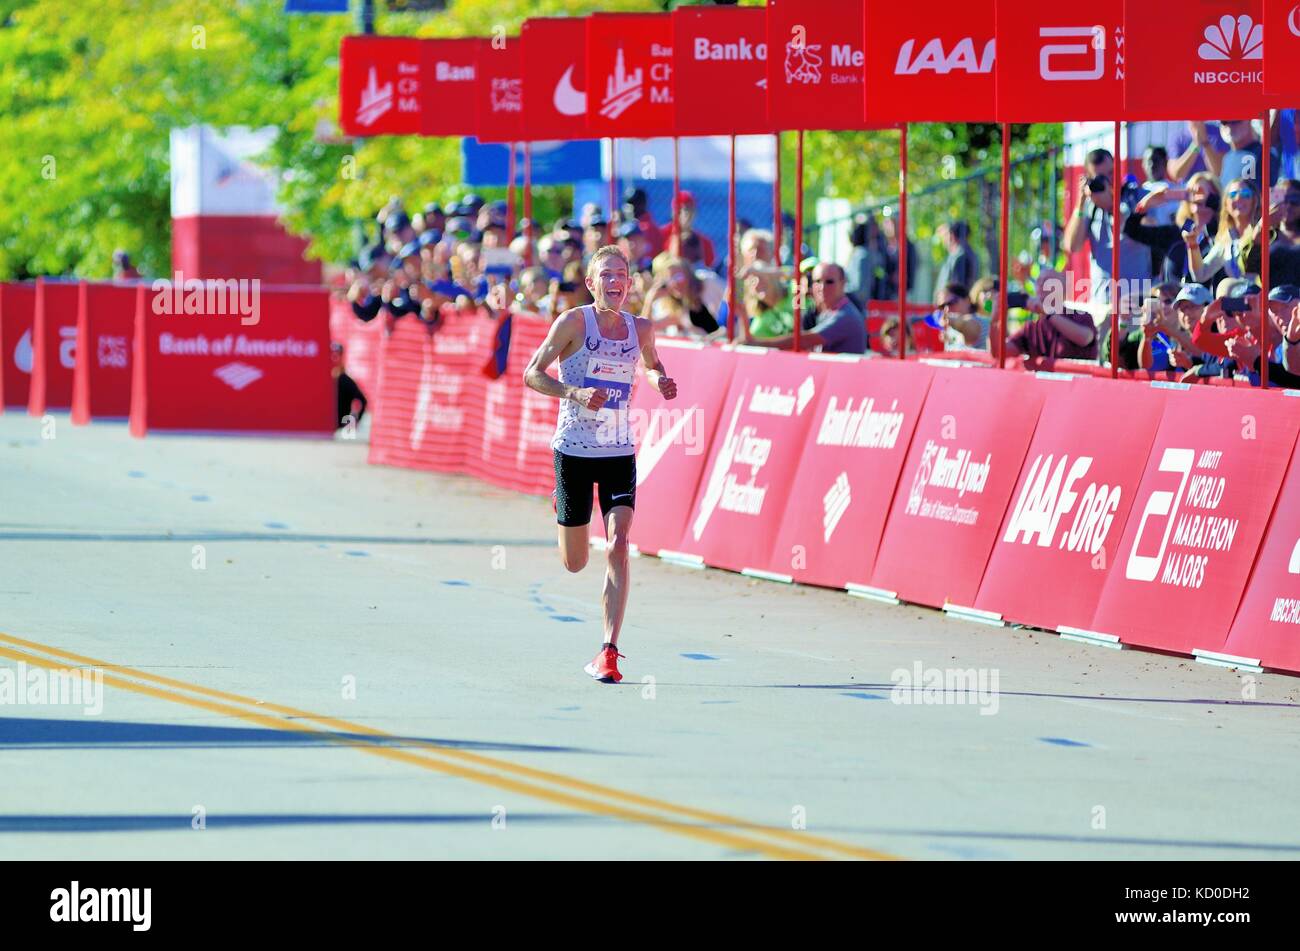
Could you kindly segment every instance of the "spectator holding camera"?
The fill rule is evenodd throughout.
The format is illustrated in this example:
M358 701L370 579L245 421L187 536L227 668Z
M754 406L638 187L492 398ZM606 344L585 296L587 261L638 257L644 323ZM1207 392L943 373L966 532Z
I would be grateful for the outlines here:
M1039 314L1039 318L1028 323L1018 332L1007 338L1008 354L1035 358L1096 360L1098 353L1098 331L1091 314L1086 311L1073 308L1060 292L1061 275L1049 274L1040 282L1048 289L1044 297L1026 297L1022 304L1026 309Z
M1218 230L1221 199L1216 179L1208 172L1194 174L1185 189L1165 189L1149 194L1140 201L1125 225L1125 235L1151 247L1153 260L1160 261L1157 271L1162 282L1179 282L1192 280L1189 256L1191 247L1196 246L1203 258L1210 250ZM1176 201L1180 202L1176 208L1173 225L1155 226L1143 223L1139 216ZM1201 283L1211 290L1225 274L1220 270Z
M1109 306L1112 274L1112 241L1114 216L1118 214L1121 227L1120 244L1120 279L1127 282L1138 282L1149 280L1152 274L1150 249L1122 233L1124 220L1133 208L1116 192L1113 181L1114 162L1109 152L1102 148L1089 153L1086 168L1095 170L1095 174L1084 176L1080 181L1077 207L1065 229L1064 244L1069 253L1076 253L1088 246L1091 262L1091 285L1090 300L1092 304Z
M1269 243L1270 282L1276 285L1300 285L1300 182L1292 179L1282 179L1271 194L1270 219L1278 223L1271 231ZM1243 264L1245 271L1252 274L1261 274L1261 242L1254 238L1246 240Z

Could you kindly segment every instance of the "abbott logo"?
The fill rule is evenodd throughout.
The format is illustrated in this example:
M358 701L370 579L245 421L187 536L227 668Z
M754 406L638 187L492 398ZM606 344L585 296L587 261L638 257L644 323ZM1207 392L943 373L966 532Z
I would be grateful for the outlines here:
M1204 32L1204 40L1198 50L1199 57L1205 61L1259 60L1263 58L1262 41L1262 25L1254 23L1250 16L1244 15L1235 18L1226 14L1219 21L1208 26Z
M1157 491L1152 493L1145 506L1125 568L1125 577L1130 580L1150 582L1154 580L1159 572L1174 524L1174 516L1181 501L1195 457L1194 450L1169 448L1164 451L1158 468L1159 472L1182 473L1177 492ZM1143 538L1147 521L1152 517L1166 517L1166 525L1158 553L1154 556L1139 556L1137 552Z
M629 108L643 98L644 74L640 67L629 74L626 69L623 49L620 47L616 54L614 75L607 80L606 91L599 113L609 120L616 120Z
M368 84L361 92L360 102L356 115L356 122L363 126L369 126L393 108L393 82L389 81L382 86L378 85L377 67L372 66L369 71Z
M1040 50L1039 62L1041 78L1048 81L1089 81L1101 79L1105 70L1105 30L1100 26L1086 27L1044 27L1039 30L1040 39L1075 39L1083 42L1053 43L1044 45ZM1092 67L1084 69L1059 69L1052 66L1052 58L1062 56L1077 57L1087 54L1090 50L1094 53Z
M808 85L821 84L821 69L823 61L820 54L821 44L787 43L784 65L786 84L798 83Z
M241 391L259 379L265 374L257 368L240 362L234 362L223 366L214 371L213 375L236 391Z

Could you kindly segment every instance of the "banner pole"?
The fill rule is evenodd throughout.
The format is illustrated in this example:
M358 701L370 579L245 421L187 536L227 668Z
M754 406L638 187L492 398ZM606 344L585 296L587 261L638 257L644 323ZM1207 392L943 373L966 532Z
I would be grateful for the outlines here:
M681 236L678 218L679 214L678 204L680 193L680 171L679 148L679 136L673 135L673 196L669 206L672 217L671 235L672 241L672 252L675 257L681 257Z
M1268 323L1270 319L1268 301L1270 286L1270 253L1271 233L1270 229L1271 159L1271 111L1266 108L1263 115L1263 136L1261 153L1262 165L1262 176L1261 193L1264 197L1262 204L1261 237L1262 235L1260 274L1261 281L1260 364L1260 388L1268 388L1269 364L1272 349L1268 347Z
M614 216L618 209L617 190L616 155L615 140L612 135L609 139L608 153L609 157L609 213L607 217L607 244L613 244L615 239L614 223Z
M909 168L908 163L908 123L903 123L900 127L899 215L897 223L898 263L898 275L899 317L898 334L900 359L906 359L908 325L907 320L908 247L907 238L907 185Z
M780 131L773 133L774 153L773 213L774 261L777 266L781 266L782 250L782 212L781 189L781 136Z
M1110 358L1112 379L1118 379L1118 366L1120 353L1121 309L1119 296L1120 278L1120 185L1123 168L1121 154L1122 144L1120 120L1114 122L1114 171L1112 185L1112 269L1110 302L1111 320L1111 348Z
M1005 345L1008 302L1008 246L1010 201L1009 178L1010 156L1010 123L1003 123L1001 129L1002 147L1001 168L1000 233L998 285L999 289L999 313L992 329L995 335L992 353L999 368L1005 368L1006 356Z
M531 157L531 142L524 142L524 186L523 202L524 208L526 245L525 258L525 264L530 267L533 262L533 231L532 208Z
M801 275L803 216L804 156L804 130L800 129L797 133L796 194L795 226L792 241L795 289L794 304L793 348L795 352L800 352L801 340L802 310L804 305Z
M736 233L736 136L733 132L730 137L730 152L727 262L728 280L727 299L728 303L727 334L728 341L734 341L737 317L736 292L736 261L739 242Z
M507 218L507 244L514 240L517 222L516 217L516 178L517 174L516 163L516 151L518 143L512 141L509 145L510 153L508 163Z

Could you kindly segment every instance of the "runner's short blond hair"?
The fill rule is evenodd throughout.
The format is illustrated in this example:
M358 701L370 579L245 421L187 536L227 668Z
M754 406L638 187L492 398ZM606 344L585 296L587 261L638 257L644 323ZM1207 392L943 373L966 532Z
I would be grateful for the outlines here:
M622 261L630 273L631 265L623 251L615 245L604 245L597 249L588 263L587 274L588 278L594 278L602 261L611 258L616 258Z

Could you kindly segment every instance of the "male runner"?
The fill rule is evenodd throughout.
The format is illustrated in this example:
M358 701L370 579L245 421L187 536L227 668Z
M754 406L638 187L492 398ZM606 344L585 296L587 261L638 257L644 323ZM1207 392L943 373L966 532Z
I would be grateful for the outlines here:
M552 442L556 479L555 499L561 559L567 570L577 573L587 565L593 486L598 486L607 539L607 567L603 591L604 641L596 657L584 670L601 683L619 683L617 643L628 596L629 568L628 535L633 514L636 488L635 447L626 417L638 352L645 365L647 378L666 400L676 397L676 385L666 374L657 354L651 322L621 311L630 287L629 261L616 246L603 246L593 253L585 280L596 304L566 310L556 320L525 371L524 383L534 390L561 400L556 434ZM559 359L559 381L545 371Z

